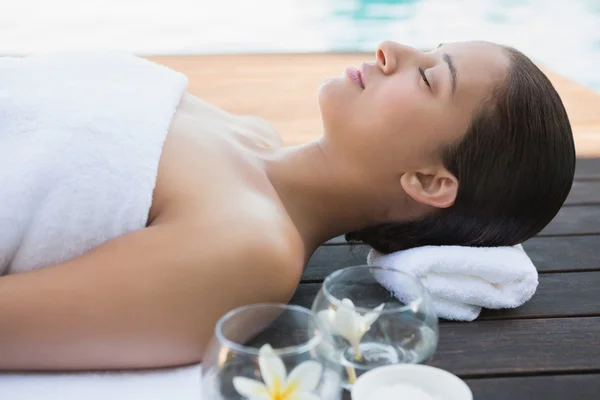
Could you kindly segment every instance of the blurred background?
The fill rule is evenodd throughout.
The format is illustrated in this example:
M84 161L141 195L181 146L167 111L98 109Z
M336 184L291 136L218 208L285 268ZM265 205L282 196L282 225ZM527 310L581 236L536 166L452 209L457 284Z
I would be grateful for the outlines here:
M189 80L188 92L234 114L253 115L265 118L280 132L284 145L300 144L318 138L323 130L316 94L325 79L341 75L347 66L358 66L363 62L373 61L377 44L388 39L425 50L436 47L439 43L468 40L485 40L515 47L530 57L546 72L561 96L569 114L579 157L600 157L600 0L250 0L0 0L0 56L23 56L37 53L77 50L112 50L129 52L168 66L185 74Z
M373 51L377 43L384 39L391 39L420 48L431 48L441 42L477 39L489 40L517 47L540 63L574 81L600 92L600 0L271 0L0 0L0 55L21 55L47 51L81 49L110 49L130 51L142 55L212 54L235 53L292 53Z

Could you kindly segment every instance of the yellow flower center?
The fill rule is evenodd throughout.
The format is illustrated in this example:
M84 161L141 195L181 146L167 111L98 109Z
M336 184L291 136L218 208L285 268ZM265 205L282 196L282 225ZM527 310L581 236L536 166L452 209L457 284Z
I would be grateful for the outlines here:
M271 400L288 400L292 394L296 391L296 384L294 383L289 384L286 388L282 388L280 382L276 379L273 383L273 390L271 394Z

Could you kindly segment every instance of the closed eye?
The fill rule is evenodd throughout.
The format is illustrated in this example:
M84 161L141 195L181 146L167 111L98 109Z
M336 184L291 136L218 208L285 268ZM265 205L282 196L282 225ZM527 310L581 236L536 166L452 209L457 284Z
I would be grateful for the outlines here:
M423 79L423 80L428 87L431 87L429 82L426 77L425 72L422 68L419 68L419 71Z

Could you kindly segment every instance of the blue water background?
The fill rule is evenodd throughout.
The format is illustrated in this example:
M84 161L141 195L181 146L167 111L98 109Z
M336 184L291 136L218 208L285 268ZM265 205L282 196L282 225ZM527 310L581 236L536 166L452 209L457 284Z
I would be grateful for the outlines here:
M28 54L47 51L79 49L110 49L130 51L141 55L160 54L177 54L356 51L372 51L381 40L390 39L421 48L431 48L442 42L479 39L492 41L517 47L538 62L573 80L600 92L600 0L270 0L0 0L0 54Z

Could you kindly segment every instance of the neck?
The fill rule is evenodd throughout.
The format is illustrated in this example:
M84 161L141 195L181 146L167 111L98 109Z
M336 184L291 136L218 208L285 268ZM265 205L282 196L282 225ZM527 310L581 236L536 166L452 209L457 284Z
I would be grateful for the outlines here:
M304 145L282 148L276 151L267 161L267 175L303 240L307 251L311 254L320 245L330 239L343 234L377 224L379 222L374 211L382 206L377 204L376 197L368 188L350 173L330 159L323 150L322 142L316 141Z

